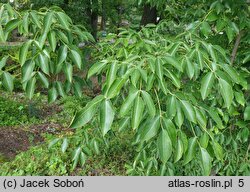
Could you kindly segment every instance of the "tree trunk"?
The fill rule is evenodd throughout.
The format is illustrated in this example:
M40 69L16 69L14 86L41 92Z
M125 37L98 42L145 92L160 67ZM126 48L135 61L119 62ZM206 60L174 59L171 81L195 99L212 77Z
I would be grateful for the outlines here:
M101 29L102 31L106 31L106 8L103 0L102 3L102 14L101 25Z
M118 16L117 27L118 30L120 27L121 21L122 9L121 5L117 5L117 8L116 8ZM119 33L119 30L118 31Z
M152 7L148 4L144 5L144 7L143 14L141 19L140 26L144 26L150 23L156 24L157 22L157 11L156 7Z
M97 40L97 36L98 24L98 16L97 12L92 12L91 18L91 22L92 34L95 40Z
M88 1L87 9L86 11L89 18L89 22L91 29L91 33L95 40L97 40L97 36L98 22L98 0L93 0L92 2Z

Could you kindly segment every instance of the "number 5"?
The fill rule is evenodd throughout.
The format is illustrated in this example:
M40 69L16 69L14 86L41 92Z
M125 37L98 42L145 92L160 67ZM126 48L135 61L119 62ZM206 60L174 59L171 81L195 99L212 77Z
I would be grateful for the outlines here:
M239 179L238 185L239 187L243 187L244 185L244 179Z

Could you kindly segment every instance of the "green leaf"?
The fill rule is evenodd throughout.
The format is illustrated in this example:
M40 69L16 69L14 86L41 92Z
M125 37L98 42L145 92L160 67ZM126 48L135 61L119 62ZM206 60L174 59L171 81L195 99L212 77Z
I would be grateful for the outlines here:
M233 92L231 85L228 84L226 80L225 82L225 80L220 78L219 80L220 92L222 96L224 101L227 108L228 108L228 110L231 105L234 97Z
M217 58L214 51L214 46L213 46L210 44L208 44L207 49L209 52L211 56L211 57L214 62L212 62L212 67L213 71L216 71L217 65Z
M248 106L245 108L244 115L244 119L245 121L249 121L250 119L250 106Z
M186 133L180 130L179 132L178 130L178 135L181 140L183 144L183 153L187 153L186 152L188 149L188 145L189 147L188 142L189 142L186 134L184 134Z
M223 66L224 70L227 74L228 72L228 74L232 79L235 83L239 84L240 80L239 75L237 72L232 66L226 64L224 65Z
M73 50L71 50L71 57L73 61L73 63L75 63L80 70L82 67L82 61L81 56L77 51Z
M112 98L118 95L120 91L120 90L123 86L126 80L122 78L117 78L113 83L109 89L107 93L107 97L111 99Z
M184 100L180 100L183 112L184 112L186 118L190 121L194 123L196 123L196 115L194 109L194 108L189 102Z
M240 105L245 106L246 100L245 102L244 93L243 95L242 91L238 91L240 92L235 92L235 96L236 100Z
M66 138L63 139L62 148L61 146L62 153L65 153L67 149L69 144L68 143L68 139Z
M127 117L123 119L119 122L119 127L118 131L121 132L125 130L128 126L130 123L130 117Z
M217 159L222 161L224 156L223 151L223 149L219 143L213 140L212 142L212 146L214 151L214 153Z
M82 167L85 163L87 158L86 156L82 151L80 154L80 159L81 165Z
M198 48L197 50L197 57L199 65L201 70L204 68L204 61L203 63L204 59L203 57L202 54Z
M164 94L167 95L169 94L169 91L167 87L167 84L163 78L159 83L160 85L160 87Z
M139 70L137 69L132 69L133 71L131 75L131 82L134 87L137 87L137 85L140 80L141 74Z
M152 98L149 93L148 93L145 91L141 91L143 99L147 107L149 115L152 117L154 117L156 113L156 111L154 103Z
M106 62L98 62L93 65L91 67L88 71L87 79L88 78L89 78L94 75L98 73L106 66Z
M82 150L81 147L79 147L75 149L73 153L73 157L72 160L74 161L78 161L81 150Z
M163 128L158 137L157 144L159 155L160 159L164 164L167 163L167 162L170 157L172 153L172 143L167 131L164 129Z
M218 127L218 128L223 129L224 127L222 121L217 112L214 108L210 108L208 111L208 112L211 117L216 123Z
M163 120L163 124L164 128L168 131L168 134L171 139L171 140L174 145L177 141L177 133L176 128L174 124L171 120L164 117Z
M102 95L100 95L96 97L90 102L80 111L77 113L71 123L70 127L73 128L78 128L83 126L89 122L93 117L95 114L98 107L100 103L104 98L104 96Z
M9 72L5 72L5 70L2 75L2 83L6 90L10 91L11 92L12 92L14 88L13 79L14 79L10 73Z
M214 12L216 11L214 11L210 12L210 13L207 17L207 21L214 22L212 21L217 21L218 19L218 15Z
M140 134L140 141L142 142L146 141L146 142L150 140L152 138L156 136L160 127L160 116L158 116L154 117L155 118L149 120L147 124L146 123L145 127L141 127L142 130Z
M53 102L57 99L58 94L56 88L55 87L51 87L53 88L49 89L48 94L48 102L49 104Z
M1 59L0 64L0 70L2 70L2 69L6 64L7 60L9 56L5 56Z
M41 23L40 22L37 14L36 11L32 11L30 12L31 16L31 17L33 21L38 28L41 28Z
M57 43L56 36L56 35L54 31L50 31L48 34L48 37L49 43L51 47L53 52L55 52Z
M116 61L114 61L110 66L110 67L106 76L107 77L106 81L107 87L110 87L114 81L115 81L118 68L118 66Z
M73 153L73 159L72 157L73 164L72 169L75 169L76 165L77 166L81 152L82 151L81 147L79 147L75 149Z
M247 54L243 60L243 62L242 60L243 64L248 63L246 62L250 61L250 54Z
M18 27L18 26L22 21L18 19L14 19L10 21L6 24L5 28L5 32L8 33L12 31L16 28Z
M65 61L67 57L67 51L68 51L66 46L64 45L63 45L59 48L58 55L58 60L57 64L59 65Z
M66 75L66 79L71 83L72 83L73 67L71 64L67 63L65 65L65 70L64 70Z
M65 96L66 98L66 94L63 87L62 82L58 81L56 83L56 87L58 92L60 96L64 98Z
M205 148L206 149L208 145L209 139L209 135L205 132L201 135L200 139L200 143L201 147Z
M70 30L69 26L70 24L68 20L69 20L66 14L62 12L57 12L56 14L58 19L60 23L66 30Z
M206 116L205 116L204 112L203 112L200 110L196 108L195 107L196 118L198 123L202 128L206 128L207 122Z
M95 154L99 155L100 153L99 147L98 143L96 139L94 139L93 142L93 146Z
M119 115L122 117L123 117L128 114L128 113L131 109L133 105L134 101L137 96L139 92L138 90L134 92L132 92L130 93L123 103L120 109Z
M212 164L211 162L212 160L209 154L206 149L205 149L201 147L200 146L201 153L202 165L203 171L203 175L205 176L209 176L211 171Z
M173 84L178 88L182 87L181 86L181 82L179 78L168 70L167 71L166 69L167 73L166 75L171 79Z
M43 49L45 43L47 38L47 33L43 33L40 37L38 41L40 43L38 45L40 49Z
M20 49L19 54L19 61L21 65L21 66L25 63L27 56L29 47L30 47L32 41L30 40L26 42L25 42Z
M216 28L218 32L222 31L227 25L227 22L222 19L218 19L216 23Z
M57 29L56 34L58 37L58 39L67 45L70 44L68 37L65 35L65 33L60 30L58 30Z
M140 76L141 76L145 83L147 83L148 77L147 70L145 70L140 67L138 67L139 73L140 71Z
M36 73L38 74L38 76L45 88L48 88L49 86L49 82L46 76L40 72Z
M80 82L74 82L73 85L74 95L76 95L78 97L82 97L82 86Z
M157 58L156 61L155 66L156 64L156 74L159 78L161 81L163 77L163 64L161 59L159 58Z
M241 75L240 76L240 85L244 88L242 89L247 90L248 88L248 82L246 78Z
M240 31L237 25L233 22L230 23L232 29L233 29L236 34L239 34Z
M44 33L47 33L49 30L51 26L53 19L54 13L53 12L49 12L45 15L43 23L44 29Z
M50 149L57 143L62 139L60 138L56 138L54 139L49 143L48 148L49 149Z
M28 34L29 32L29 13L26 13L23 18L23 22L22 23L25 33Z
M33 70L35 66L35 64L33 60L27 60L21 68L22 74L22 82L26 82L26 81L30 80L30 79L32 76Z
M209 26L208 22L203 22L201 25L201 30L202 34L206 37L208 37L211 32L212 32L211 29L210 24Z
M156 61L155 57L150 56L147 61L149 66L149 68L154 75L155 72L155 65Z
M175 96L170 96L168 100L167 101L167 113L168 117L172 118L173 117L176 115L177 110L176 103L177 101Z
M208 95L210 94L212 87L214 83L214 79L215 79L213 72L209 72L202 78L201 83L201 90L200 88L201 95L203 100L205 100Z
M131 125L133 130L137 129L140 124L141 120L142 120L142 116L144 111L144 103L141 97L138 95L135 101L133 108L132 118Z
M183 72L182 66L180 62L178 60L171 56L165 56L163 59L166 63L171 65L177 69L178 71Z
M38 58L39 58L39 63L42 70L45 74L49 75L49 61L47 57L48 56L46 56L41 53Z
M115 112L114 112L112 104L110 100L106 99L107 100L102 101L100 105L100 123L102 134L104 137L106 134L111 128L112 123L113 123Z
M191 161L194 157L196 153L197 139L197 137L193 137L188 140L188 145L187 152L185 153L183 165L185 165Z
M26 94L29 99L33 99L32 98L34 94L35 89L36 79L35 77L31 78L27 83L26 90Z
M249 136L249 131L250 133L249 128L245 127L242 131L241 134L242 142L245 143L250 139Z
M181 43L180 42L176 42L175 44L174 42L169 50L169 52L171 56L175 56L176 53L180 47Z
M177 142L177 146L175 151L174 162L174 163L178 162L181 158L183 154L184 150L183 149L183 144L180 138L178 138Z
M146 90L149 91L151 90L154 84L155 79L155 75L152 73L153 74L149 75L146 86Z
M174 119L177 126L180 127L182 126L184 119L183 113L181 109L181 107L179 103L180 102L176 102L176 109L177 109L175 118Z
M192 79L194 75L195 71L194 66L189 59L189 58L186 57L186 72L189 78Z
M230 41L231 43L233 39L235 34L234 35L234 31L231 27L227 26L229 27L226 27L226 33L230 44Z
M2 26L0 24L0 42L3 43L1 42L6 42L8 37L8 33L4 33Z

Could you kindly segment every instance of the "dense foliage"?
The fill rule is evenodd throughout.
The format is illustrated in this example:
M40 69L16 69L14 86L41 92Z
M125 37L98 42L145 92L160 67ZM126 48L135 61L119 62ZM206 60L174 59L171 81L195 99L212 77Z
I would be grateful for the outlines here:
M21 43L18 55L7 55L2 58L0 67L3 87L11 92L14 88L14 78L9 72L13 70L13 66L8 64L9 59L16 62L14 68L17 68L21 71L15 74L15 78L22 78L21 82L24 90L26 91L28 98L32 98L39 79L39 85L48 90L48 98L49 102L53 102L59 95L63 97L69 92L73 90L75 94L81 95L81 88L82 80L73 76L73 71L75 68L82 69L84 66L84 61L82 58L78 45L81 42L86 42L90 40L94 41L92 36L87 32L85 32L82 26L73 25L71 19L57 7L49 9L43 9L39 12L33 10L24 12L20 14L13 9L9 4L3 4L1 7L1 13L0 42L4 43L8 41L12 33L16 30L22 36L23 40Z
M127 174L132 175L250 175L249 155L250 115L249 92L250 73L249 68L249 31L250 26L249 13L249 7L246 1L241 0L236 4L232 1L206 1L200 2L191 0L186 2L182 1L169 1L168 5L163 1L147 1L146 4L157 10L161 17L158 24L149 24L137 31L130 29L120 29L118 33L110 33L96 44L93 49L94 64L87 70L87 79L83 79L80 72L84 69L84 52L77 48L80 42L94 41L93 37L81 27L73 24L72 20L60 9L56 7L34 11L17 12L7 4L3 4L1 9L0 32L1 42L6 42L10 37L11 32L17 30L26 39L20 46L18 57L10 55L15 64L8 66L9 56L4 56L1 60L0 67L1 81L4 88L10 91L14 89L11 71L13 65L21 71L21 83L29 99L33 97L37 78L47 91L49 103L55 101L58 96L64 97L68 94L81 96L84 83L95 75L101 82L101 93L88 102L85 107L77 112L70 125L71 130L77 129L73 135L68 135L52 140L49 147L61 145L62 156L67 155L73 157L67 160L71 165L72 170L78 166L83 166L86 162L87 157L100 154L101 149L107 153L113 148L112 141L118 139L120 134L128 134L127 139L133 149L133 161L126 164ZM145 4L140 1L133 3L141 5Z

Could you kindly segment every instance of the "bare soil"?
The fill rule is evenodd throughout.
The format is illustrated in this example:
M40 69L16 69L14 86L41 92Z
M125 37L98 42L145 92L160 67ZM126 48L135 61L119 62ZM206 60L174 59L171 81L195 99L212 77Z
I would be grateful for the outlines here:
M28 150L30 146L35 145L40 143L44 140L42 136L43 133L51 133L55 134L59 132L62 130L62 126L58 124L54 123L45 123L37 125L32 125L27 129L20 127L0 127L0 154L4 155L7 159L11 159L15 157L20 152Z

